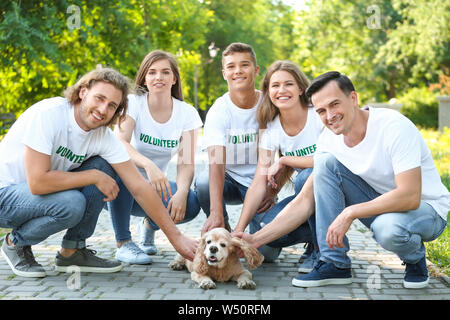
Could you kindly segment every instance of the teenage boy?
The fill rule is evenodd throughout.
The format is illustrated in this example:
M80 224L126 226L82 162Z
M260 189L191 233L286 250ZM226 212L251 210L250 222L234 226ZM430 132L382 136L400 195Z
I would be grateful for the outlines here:
M223 77L227 82L229 91L216 100L206 116L203 139L203 149L207 149L209 161L209 171L205 170L197 177L195 185L201 207L208 217L202 229L202 234L216 227L225 227L230 230L225 204L243 204L246 192L252 181L256 168L257 160L258 126L256 115L257 109L262 99L262 93L255 88L255 78L259 71L254 51L251 46L241 43L232 43L222 53L222 71ZM269 187L268 193L257 212L264 212L273 206L275 196Z
M98 68L85 75L73 86L66 90L65 98L57 97L43 100L28 108L17 120L0 144L0 227L11 228L4 240L1 249L4 257L15 274L26 277L46 277L46 271L35 259L31 247L55 233L67 229L61 249L56 256L56 271L67 272L70 265L78 266L81 272L94 272L107 273L122 270L120 262L103 259L95 255L95 251L86 248L86 239L93 234L100 213L106 202L114 199L119 191L115 178L117 173L140 205L161 227L177 251L189 259L193 258L197 242L182 235L171 220L155 191L144 179L130 159L125 149L107 126L124 117L127 107L128 80L118 72L109 68Z

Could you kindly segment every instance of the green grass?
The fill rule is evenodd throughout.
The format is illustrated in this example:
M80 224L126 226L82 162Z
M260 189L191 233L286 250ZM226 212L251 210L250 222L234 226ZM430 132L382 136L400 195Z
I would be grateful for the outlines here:
M450 250L450 228L447 224L447 227L439 238L431 242L425 243L427 251L427 259L432 262L447 275L450 276L450 258L449 254Z
M445 128L443 133L436 130L428 129L420 129L422 135L425 139L432 153L433 158L444 185L450 190L450 128ZM440 268L446 275L450 276L450 259L449 255L450 249L450 228L448 224L450 214L447 217L447 226L443 233L435 240L431 242L425 243L425 245L427 252L427 259Z

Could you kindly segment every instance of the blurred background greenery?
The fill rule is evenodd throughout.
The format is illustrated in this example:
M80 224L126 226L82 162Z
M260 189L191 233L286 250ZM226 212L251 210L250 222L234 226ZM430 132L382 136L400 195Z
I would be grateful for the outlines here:
M181 68L184 94L188 102L206 111L217 97L226 92L226 84L221 75L221 52L229 43L237 41L248 43L254 47L261 70L257 84L268 66L277 59L288 59L296 62L310 79L328 70L338 70L348 75L355 83L363 104L370 102L386 102L395 97L401 102L405 111L415 123L427 127L437 127L437 103L434 95L449 94L450 38L450 2L446 0L376 0L368 2L363 0L342 1L334 0L289 1L273 0L177 0L15 1L7 0L0 3L0 112L12 111L18 114L41 99L62 94L63 89L71 85L83 74L100 64L116 68L133 80L144 56L153 49L163 49L171 52L177 56ZM197 79L197 90L193 87Z
M440 132L434 129L438 126L438 103L435 96L450 95L450 1L446 0L351 0L311 0L307 1L281 0L79 0L20 1L3 0L0 4L0 113L14 112L17 116L32 104L45 98L61 95L65 88L75 83L79 77L99 64L115 68L133 80L144 56L153 49L163 49L175 54L179 63L185 100L198 108L202 118L215 99L228 90L221 73L221 53L229 43L238 41L250 44L255 50L261 71L257 81L258 85L267 67L276 59L288 59L298 64L310 79L328 70L337 70L347 74L354 82L362 103L396 101L403 104L402 111L420 128L431 149L440 174L446 186L450 189L450 131ZM429 259L449 270L449 235L448 227L443 236L429 245Z

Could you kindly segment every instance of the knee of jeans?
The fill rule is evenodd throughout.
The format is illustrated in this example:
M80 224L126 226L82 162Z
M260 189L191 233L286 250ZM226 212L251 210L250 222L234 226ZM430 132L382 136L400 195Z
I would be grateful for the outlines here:
M304 185L306 181L312 172L313 168L306 168L301 171L300 171L295 179L294 184L294 190L297 195L300 192Z
M314 170L313 168L314 176L314 181L315 181L322 176L335 171L336 165L340 162L330 153L321 153L314 155Z
M266 245L264 245L260 247L259 246L258 250L264 257L264 262L274 262L278 257L282 249L283 248L276 248Z
M376 220L371 224L371 229L373 233L373 236L377 242L380 246L389 251L395 252L409 242L410 237L406 231L400 227L395 225L382 223Z
M115 171L111 166L106 160L99 156L95 156L87 160L90 161L90 166L108 175L114 179L116 179L117 175Z
M82 219L85 213L86 209L86 199L84 195L80 192L76 190L64 191L59 203L56 207L57 209L57 213L54 217L63 224L69 228L74 226L79 223Z
M194 188L196 194L199 202L200 202L200 206L205 200L209 200L209 175L204 174L200 174L196 179L195 181Z

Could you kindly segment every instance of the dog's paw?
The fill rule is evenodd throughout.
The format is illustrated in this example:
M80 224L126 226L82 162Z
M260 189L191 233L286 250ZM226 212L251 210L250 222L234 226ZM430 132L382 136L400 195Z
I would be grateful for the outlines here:
M212 280L208 279L204 280L203 280L199 283L199 287L206 290L210 289L214 289L216 288L216 284Z
M241 289L255 289L256 285L255 282L249 279L245 279L243 280L242 280L237 283L237 287Z
M169 265L168 265L171 270L182 270L186 268L185 264L175 260L171 262L170 261Z

